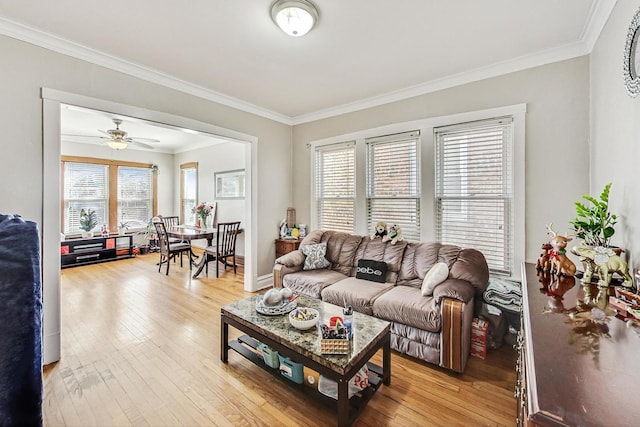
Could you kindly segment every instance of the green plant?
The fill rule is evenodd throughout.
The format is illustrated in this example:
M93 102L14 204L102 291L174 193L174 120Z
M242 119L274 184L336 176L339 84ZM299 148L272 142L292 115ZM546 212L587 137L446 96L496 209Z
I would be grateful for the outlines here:
M610 240L615 232L614 226L617 221L617 215L610 213L608 203L611 183L608 183L600 195L599 200L591 196L587 195L581 196L592 205L588 205L581 202L575 202L576 210L576 218L570 222L577 237L583 239L585 244L595 246L609 246Z
M130 225L128 222L123 221L119 223L119 228L124 230L128 230Z
M80 213L80 217L79 221L81 229L87 232L91 231L97 226L98 222L96 211L89 209L86 212L83 208Z

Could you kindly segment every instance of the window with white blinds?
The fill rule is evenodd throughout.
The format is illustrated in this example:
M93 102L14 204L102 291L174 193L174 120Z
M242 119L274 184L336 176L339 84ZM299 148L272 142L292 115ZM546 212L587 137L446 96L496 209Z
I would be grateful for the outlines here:
M513 270L514 249L513 198L513 119L508 117L434 129L436 147L436 237L440 242L478 249L484 254L491 272L501 274L511 274Z
M184 224L194 225L196 221L196 215L192 210L196 205L198 182L198 170L197 163L181 164L181 200L180 204L181 212L181 222Z
M64 162L64 169L63 234L80 233L80 213L83 209L87 211L91 210L96 212L98 224L95 229L100 230L101 225L108 222L109 214L109 172L107 165L97 164Z
M367 220L368 230L374 230L375 224L380 221L386 222L388 226L395 224L400 225L405 240L420 241L420 193L419 186L420 178L418 149L420 141L420 131L413 131L404 133L374 138L366 139L367 153Z
M317 147L315 151L315 191L317 228L351 232L355 232L356 163L355 158L355 143L346 143Z
M152 216L153 218L153 174L150 168L123 166L118 166L118 173L117 184L118 190L117 194L118 202L118 222L128 224L130 230L140 229L145 227Z

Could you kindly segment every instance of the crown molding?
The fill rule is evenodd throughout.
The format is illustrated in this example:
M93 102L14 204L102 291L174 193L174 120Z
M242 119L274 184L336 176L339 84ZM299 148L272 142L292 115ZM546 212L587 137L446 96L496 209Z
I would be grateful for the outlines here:
M293 117L293 125L301 124L379 106L454 87L531 68L588 54L587 46L584 42L580 41L544 51L516 58L427 82L422 84L354 102L304 115Z
M589 54L592 50L612 11L618 0L597 0L593 5L579 41L554 48L434 80L411 87L302 115L291 117L189 82L141 65L112 56L28 26L0 17L0 33L19 40L139 78L154 83L233 108L291 126L324 119L407 99L445 89L530 68Z
M290 117L212 90L158 71L96 50L29 26L0 17L0 34L8 36L31 44L113 70L192 95L285 124L292 125L292 121Z

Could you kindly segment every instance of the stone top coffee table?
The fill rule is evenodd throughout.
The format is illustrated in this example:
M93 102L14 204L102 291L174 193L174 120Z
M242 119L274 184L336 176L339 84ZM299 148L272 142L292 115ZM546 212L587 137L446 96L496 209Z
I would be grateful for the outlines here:
M255 309L256 302L263 295L254 295L221 308L221 360L226 363L228 359L228 352L230 348L294 386L297 385L283 377L277 371L267 366L259 353L255 351L260 341L281 354L337 382L338 388L337 409L339 426L351 424L381 384L390 385L391 376L390 323L358 312L353 312L353 335L348 355L330 355L321 353L321 334L317 328L305 331L298 330L289 324L288 315L269 316L258 313ZM342 314L342 308L310 297L298 296L298 307L309 307L317 309L320 313L320 320ZM369 370L369 387L348 399L348 382L366 363ZM301 386L300 390L311 393L316 398L335 405L336 401L325 396L314 390ZM383 366L379 367L367 361L381 348L383 349ZM246 334L235 340L229 341L228 326L230 325Z

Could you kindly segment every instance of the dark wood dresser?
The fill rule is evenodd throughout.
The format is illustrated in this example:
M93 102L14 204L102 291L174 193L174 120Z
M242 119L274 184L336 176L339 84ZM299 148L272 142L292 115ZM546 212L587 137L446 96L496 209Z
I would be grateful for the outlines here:
M518 341L519 353L517 365L518 377L516 387L519 426L640 426L640 392L640 365L640 323L635 320L631 326L607 304L608 296L594 285L583 287L579 278L566 278L556 279L538 274L534 264L523 265L523 306L522 327Z
M293 251L298 249L301 241L300 239L276 239L275 242L276 259L285 254Z

